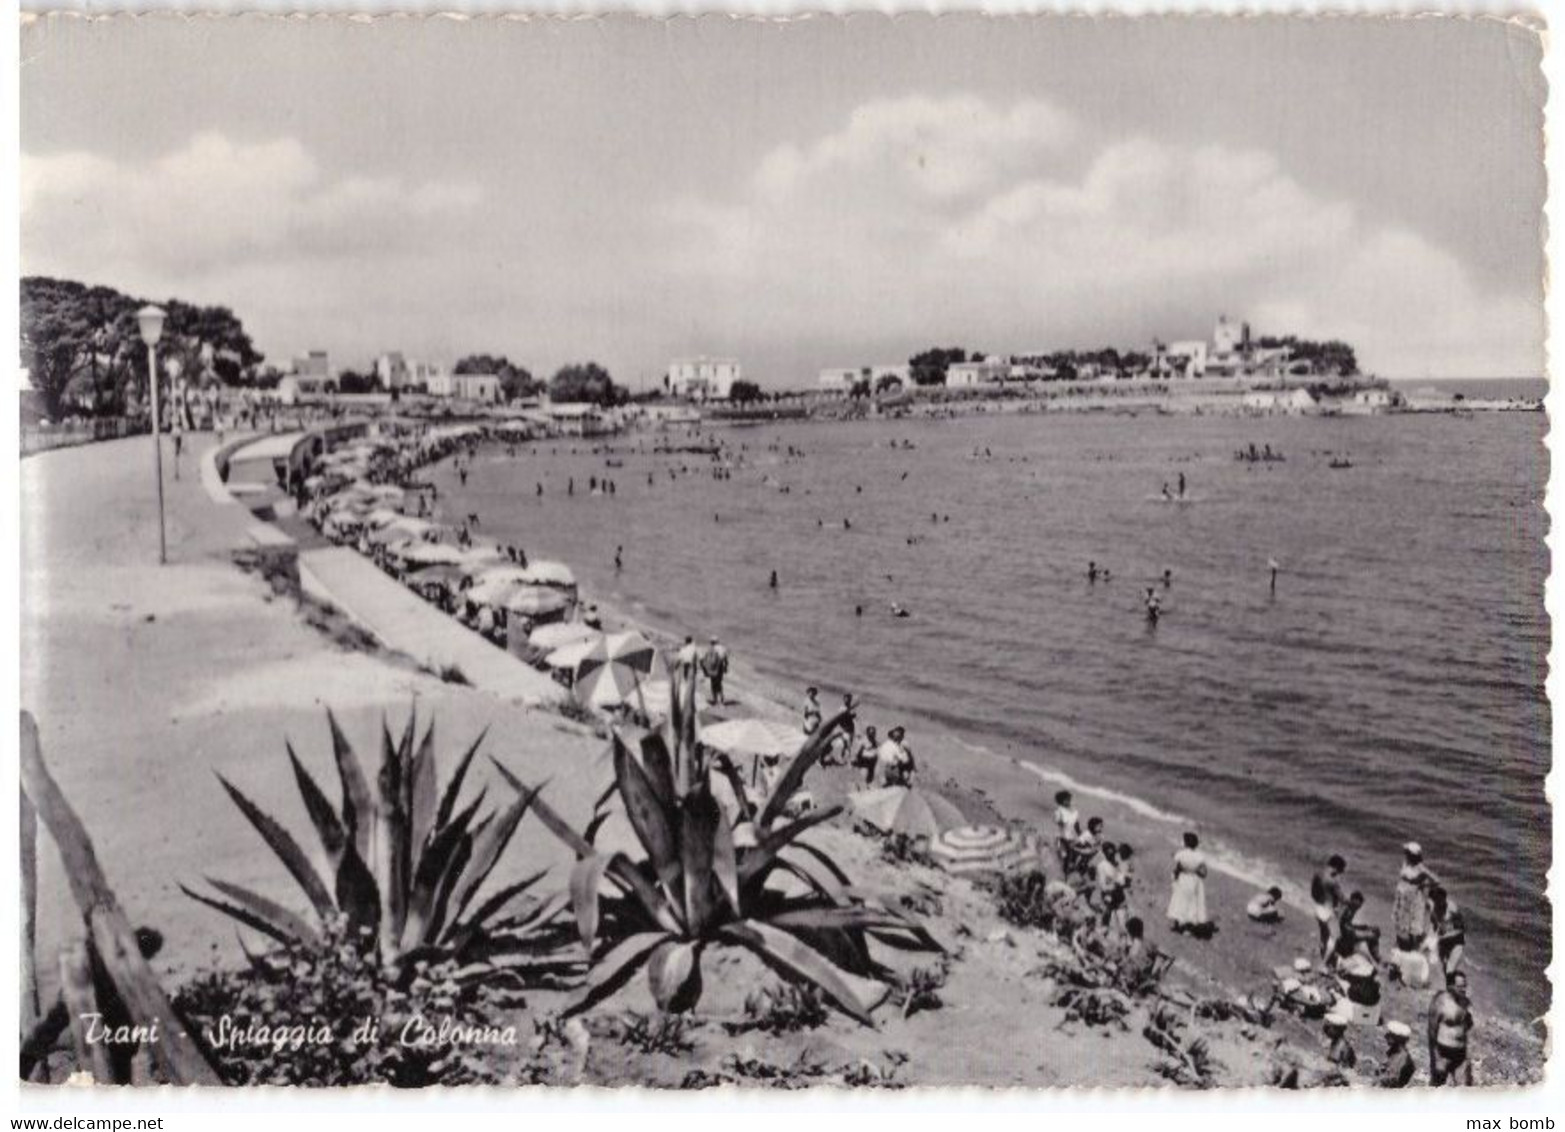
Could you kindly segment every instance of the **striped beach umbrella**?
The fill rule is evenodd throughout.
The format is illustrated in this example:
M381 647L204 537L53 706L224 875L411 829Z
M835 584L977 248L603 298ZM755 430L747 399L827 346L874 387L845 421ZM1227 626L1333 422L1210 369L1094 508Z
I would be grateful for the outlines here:
M966 825L944 831L931 842L930 854L944 870L953 874L1004 873L1023 868L1038 867L1040 860L1036 847L1012 831L989 825Z
M912 837L936 838L944 831L967 825L968 820L955 805L941 795L906 786L891 786L853 792L847 798L857 817L882 832L905 834Z
M582 703L590 706L609 707L635 703L634 694L638 685L666 678L665 668L655 646L639 633L628 631L608 635L597 642L577 664L573 688L576 698Z
M544 663L551 668L574 672L582 660L596 645L602 634L595 634L591 637L579 638L551 651L545 658Z

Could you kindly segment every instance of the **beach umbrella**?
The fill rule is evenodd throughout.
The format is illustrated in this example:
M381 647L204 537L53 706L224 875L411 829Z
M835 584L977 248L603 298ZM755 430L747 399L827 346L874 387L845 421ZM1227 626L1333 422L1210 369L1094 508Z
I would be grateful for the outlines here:
M365 514L365 523L377 527L383 527L402 517L401 513L389 507L380 506L372 509Z
M465 576L458 564L439 563L426 566L409 575L407 581L409 585L419 588L433 584L442 586L448 589L453 588Z
M703 745L731 756L759 756L770 755L793 756L803 747L807 739L802 730L790 724L754 718L728 720L702 728L698 737Z
M944 831L968 825L968 820L955 805L940 795L910 787L892 786L854 792L847 797L857 817L882 832L906 834L910 836L936 838Z
M492 606L497 608L502 607L513 594L527 587L520 581L513 579L495 579L482 576L467 593L467 598L475 604Z
M460 561L460 549L448 544L424 542L416 542L396 552L405 562L425 565L442 564L455 564Z
M582 659L595 647L601 634L595 634L594 637L578 639L555 649L546 656L544 662L550 668L565 670L574 672Z
M1036 848L1015 832L989 825L967 826L944 830L930 844L930 854L945 871L955 874L1002 873L1026 867L1039 867L1040 861Z
M608 635L597 641L577 665L573 687L578 701L593 706L614 706L627 703L634 704L633 693L638 684L651 681L655 671L660 679L664 673L664 667L655 646L638 632L628 631Z
M557 590L544 587L528 586L521 586L514 589L503 601L503 606L508 612L527 617L535 617L553 613L566 608L571 604L570 598Z
M475 584L532 584L532 580L527 575L525 568L510 562L495 562L474 569Z
M535 649L550 651L580 640L595 640L603 635L601 630L595 629L581 622L560 622L538 627L529 635L528 644Z
M577 584L571 569L563 563L550 561L537 561L529 564L524 571L524 580L532 584L557 586L571 589Z

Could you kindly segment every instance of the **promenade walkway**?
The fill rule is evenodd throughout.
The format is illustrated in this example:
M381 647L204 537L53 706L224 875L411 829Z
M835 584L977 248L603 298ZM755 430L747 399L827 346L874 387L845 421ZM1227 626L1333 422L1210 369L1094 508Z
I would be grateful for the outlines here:
M302 552L299 557L301 581L306 591L332 603L389 647L408 655L425 668L435 672L456 668L471 686L501 698L533 706L559 703L565 695L560 685L511 654L500 649L447 614L420 599L359 554L346 547L333 547Z
M383 719L398 729L411 709L436 722L436 748L442 778L461 749L487 727L484 749L530 783L548 780L548 796L567 814L582 821L611 775L604 742L553 712L524 707L521 681L501 696L446 683L404 661L343 648L305 622L263 579L234 565L233 550L254 546L249 511L208 494L196 465L212 438L188 433L179 481L172 479L172 448L164 441L169 565L158 566L152 439L144 436L47 452L21 460L22 516L21 705L36 716L47 763L94 838L104 869L134 924L159 927L168 941L153 967L166 976L242 962L231 922L191 901L178 888L209 875L244 884L296 908L305 906L297 887L221 789L220 772L297 833L308 852L317 849L284 753L286 738L320 783L335 784L324 708L331 708L373 774ZM39 968L51 994L58 947L81 930L53 846L44 838L40 847ZM544 867L569 866L569 853L529 818L492 882L498 884ZM509 790L481 757L470 790L486 784L492 800L504 801ZM504 684L493 667L452 653L475 683ZM393 583L370 568L368 578L344 565L342 571L375 595ZM423 618L384 620L387 636L424 633ZM474 638L479 654L503 664L505 655ZM443 640L454 628L443 622L430 631ZM382 617L375 597L360 615Z

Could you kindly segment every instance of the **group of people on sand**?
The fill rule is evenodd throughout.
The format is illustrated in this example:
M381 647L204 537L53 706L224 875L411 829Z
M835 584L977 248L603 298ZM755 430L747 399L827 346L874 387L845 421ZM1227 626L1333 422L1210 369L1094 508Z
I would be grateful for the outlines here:
M1324 985L1308 982L1313 966L1307 958L1296 960L1293 973L1279 981L1278 999L1306 1016L1324 1011L1321 1025L1333 1074L1324 1084L1348 1084L1350 1072L1361 1071L1352 1031L1367 1024L1381 1027L1387 1058L1371 1075L1382 1087L1405 1087L1417 1073L1408 1046L1413 1032L1407 1023L1382 1018L1382 974L1415 990L1427 987L1438 973L1442 984L1431 996L1427 1017L1429 1080L1432 1085L1472 1085L1469 1038L1474 1022L1465 969L1465 926L1453 900L1425 863L1419 843L1406 842L1392 909L1393 948L1389 957L1382 957L1382 930L1364 921L1365 898L1360 891L1345 892L1346 860L1339 854L1332 855L1310 885ZM1283 920L1281 889L1275 886L1251 899L1246 911L1253 921L1274 924Z
M730 665L729 652L717 636L712 636L706 649L697 648L693 635L687 635L676 655L676 665L684 671L687 676L698 676L707 682L709 701L712 705L723 705L728 703L725 691L725 681Z
M849 767L863 774L865 786L913 786L917 771L916 759L906 741L906 728L899 724L892 726L882 740L875 725L865 725L862 736L858 732L857 715L859 707L853 693L843 694L841 712L845 714L844 722L821 759L822 765ZM801 728L807 737L816 735L825 723L818 687L811 686L806 689Z

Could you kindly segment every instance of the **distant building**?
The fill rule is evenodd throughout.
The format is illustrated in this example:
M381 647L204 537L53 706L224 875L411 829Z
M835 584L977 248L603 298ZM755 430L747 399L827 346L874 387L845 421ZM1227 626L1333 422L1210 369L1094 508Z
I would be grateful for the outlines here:
M1005 381L1010 372L1010 364L996 356L991 356L981 361L953 363L947 368L945 386L952 388L971 387L984 384L996 384Z
M289 374L280 379L274 394L280 402L286 405L296 405L303 402L324 397L336 392L335 383L327 376L317 376L306 374Z
M442 372L432 375L426 382L426 390L432 396L493 403L504 401L504 392L499 376L492 374L461 374Z
M377 358L375 364L375 373L384 389L389 390L400 390L410 385L410 371L406 360L400 352L389 352Z
M293 369L295 374L301 377L312 378L329 378L332 372L330 367L328 351L324 350L312 350L305 354L295 358Z
M734 382L742 379L742 367L735 358L711 358L702 356L694 358L677 359L670 363L668 374L669 391L673 396L691 400L728 399Z
M818 386L822 391L833 392L850 393L854 387L863 377L867 377L867 372L861 373L861 369L857 367L823 368L819 373Z
M866 384L872 394L877 392L903 389L911 384L911 367L906 364L882 364L868 366L825 368L819 372L818 387L821 391L849 393L861 383Z
M739 362L732 358L710 358L703 356L695 358L677 359L670 363L668 371L668 387L671 395L691 400L728 399L734 382L742 379L742 369Z

